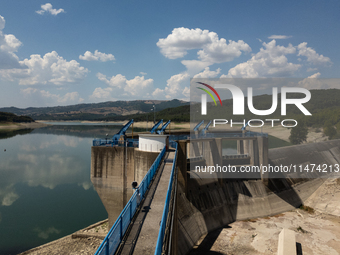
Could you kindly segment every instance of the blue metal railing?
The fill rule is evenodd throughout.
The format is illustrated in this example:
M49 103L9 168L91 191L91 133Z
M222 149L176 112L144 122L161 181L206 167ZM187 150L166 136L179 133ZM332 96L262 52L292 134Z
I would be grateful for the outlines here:
M160 228L158 237L155 251L154 255L160 255L162 254L163 240L164 238L166 225L168 217L170 203L173 181L176 166L177 154L177 143L173 141L170 141L170 146L174 147L175 149L175 156L174 156L172 168L169 183L165 202Z
M164 147L150 168L140 184L126 205L114 224L101 244L95 254L96 255L110 255L114 254L119 246L126 231L133 217L140 202L143 198L154 175L166 151L166 147Z

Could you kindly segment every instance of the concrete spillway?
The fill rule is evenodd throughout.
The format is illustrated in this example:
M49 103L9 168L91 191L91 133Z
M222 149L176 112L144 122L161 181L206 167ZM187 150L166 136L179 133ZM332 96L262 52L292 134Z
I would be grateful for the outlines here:
M289 174L282 175L281 179L269 179L267 186L260 180L251 180L219 179L215 178L207 179L190 179L189 174L181 170L179 174L178 211L178 250L179 254L187 254L199 239L204 235L215 229L225 226L230 223L239 220L268 216L291 210L303 204L306 199L311 196L324 181L324 179L318 177L316 173L303 173L303 175ZM317 164L340 164L340 140L333 140L325 142L300 145L274 149L269 150L269 163L273 165L304 164L312 163ZM186 145L182 145L182 153L187 153L183 149ZM179 161L179 165L185 164Z

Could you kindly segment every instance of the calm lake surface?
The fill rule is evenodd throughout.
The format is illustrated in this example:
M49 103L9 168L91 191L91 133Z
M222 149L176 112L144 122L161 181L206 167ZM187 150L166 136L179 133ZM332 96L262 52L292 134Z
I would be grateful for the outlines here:
M53 126L31 130L25 130L6 132L0 132L0 255L6 254L16 254L75 232L92 224L107 218L107 213L90 180L90 167L92 139L97 138L105 138L107 133L111 137L120 130L122 126L112 125L90 125L86 123L65 123L60 122ZM223 143L223 154L236 154L236 142ZM146 130L134 128L136 132Z
M71 125L67 124L32 130L4 133L0 132L0 254L15 254L70 234L82 228L107 218L107 213L90 180L91 147L93 138L105 138L106 132L111 136L118 132L121 126L107 126Z

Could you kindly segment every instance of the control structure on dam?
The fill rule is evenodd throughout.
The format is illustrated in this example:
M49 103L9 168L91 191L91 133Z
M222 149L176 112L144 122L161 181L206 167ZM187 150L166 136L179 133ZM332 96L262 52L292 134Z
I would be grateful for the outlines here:
M126 134L127 128L114 139L97 139L93 141L91 167L91 180L109 214L110 230L96 254L187 254L201 237L216 229L227 225L237 220L242 220L273 215L299 207L324 181L320 178L311 178L308 173L298 178L290 173L274 178L269 173L257 172L238 177L229 173L196 171L210 165L231 166L259 166L287 164L305 164L310 156L319 162L340 162L340 144L338 140L273 149L269 149L267 134L239 130L209 133L209 123L201 130L196 126L193 134L188 130L170 130L169 120L157 133L157 129L164 121L156 123L151 133ZM234 153L224 153L224 143L233 141L237 145Z

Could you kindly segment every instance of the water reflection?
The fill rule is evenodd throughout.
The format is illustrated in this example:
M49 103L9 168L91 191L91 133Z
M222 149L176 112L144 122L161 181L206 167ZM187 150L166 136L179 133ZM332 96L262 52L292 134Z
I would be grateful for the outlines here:
M59 126L55 128L51 127L40 129L6 133L2 132L2 137L7 139L0 139L0 254L15 254L72 233L91 224L107 218L107 213L90 180L90 163L92 139L96 137L103 137L108 132L113 134L119 127L89 127L85 129L81 127L70 129Z

